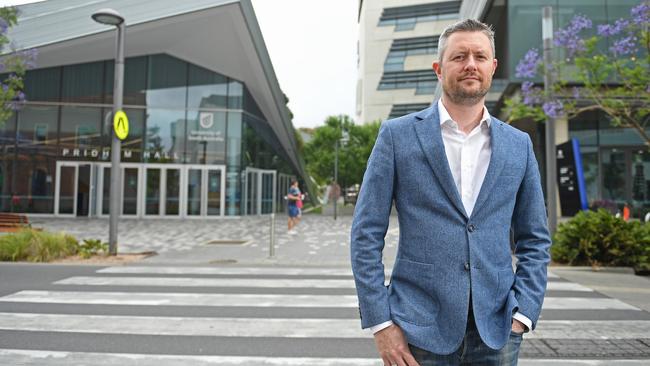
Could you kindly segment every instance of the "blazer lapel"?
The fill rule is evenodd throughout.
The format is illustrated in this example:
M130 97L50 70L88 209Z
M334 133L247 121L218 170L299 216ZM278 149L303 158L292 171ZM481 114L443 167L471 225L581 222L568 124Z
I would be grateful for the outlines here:
M507 156L506 151L506 146L507 140L503 136L503 122L496 119L492 118L490 130L491 142L491 156L487 171L473 210L472 213L473 218L485 202L492 191L494 186L504 167Z
M441 186L454 206L466 217L467 216L458 191L454 182L449 165L444 146L441 133L441 129L437 107L437 103L433 103L433 105L416 116L417 119L414 125L420 146Z

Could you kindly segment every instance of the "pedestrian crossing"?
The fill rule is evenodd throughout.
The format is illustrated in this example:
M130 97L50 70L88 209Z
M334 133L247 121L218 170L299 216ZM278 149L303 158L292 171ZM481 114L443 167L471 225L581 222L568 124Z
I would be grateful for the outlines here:
M345 268L245 267L118 266L99 269L93 275L65 277L41 289L26 289L0 297L0 365L227 365L266 366L276 365L327 366L359 366L384 364L376 356L371 333L360 329L354 284L350 270ZM566 345L579 340L609 347L635 347L635 341L650 339L650 317L648 313L620 300L606 297L582 285L566 281L551 273L542 315L536 331L526 335L520 365L644 365L650 363L650 354L629 353L643 356L601 360L598 355L570 357L558 353L546 359L557 343Z

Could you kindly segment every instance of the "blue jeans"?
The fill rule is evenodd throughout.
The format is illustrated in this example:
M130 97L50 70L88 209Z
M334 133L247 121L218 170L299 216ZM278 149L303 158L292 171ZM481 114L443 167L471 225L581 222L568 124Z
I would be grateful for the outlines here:
M483 343L480 337L472 315L468 320L468 324L464 338L459 349L449 355L438 355L411 345L409 347L414 357L421 366L476 366L516 366L520 347L522 340L522 334L511 332L508 340L505 346L500 350L493 350Z

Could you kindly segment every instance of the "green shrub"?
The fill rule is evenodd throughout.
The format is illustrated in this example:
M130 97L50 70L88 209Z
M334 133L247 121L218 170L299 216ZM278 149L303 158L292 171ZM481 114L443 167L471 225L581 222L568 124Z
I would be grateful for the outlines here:
M0 236L0 261L22 261L45 262L55 259L65 257L76 254L78 250L78 241L73 237L63 233L52 233L30 229L25 229L12 234L8 234Z
M99 252L106 253L108 252L108 243L103 243L98 239L85 239L82 244L79 245L79 249L78 254L83 258L90 258L91 256L99 254Z
M558 226L558 230L554 236L551 254L554 261L574 265L586 265L597 266L601 265L620 266L632 266L637 267L648 266L650 261L650 225L639 222L628 222L614 216L605 209L600 209L596 211L582 211L570 220Z

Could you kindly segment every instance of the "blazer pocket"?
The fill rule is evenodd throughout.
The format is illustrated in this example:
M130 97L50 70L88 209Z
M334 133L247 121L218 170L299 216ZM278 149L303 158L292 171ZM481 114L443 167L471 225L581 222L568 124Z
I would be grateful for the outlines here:
M389 296L391 315L405 322L420 326L429 326L435 323L436 316L439 310L439 305L437 297L435 295L435 285L433 277L433 265L401 259L396 260L391 280Z
M510 269L505 269L498 272L498 282L497 289L495 295L495 302L494 307L497 312L506 305L509 293L514 283L514 274L513 270L509 268Z

